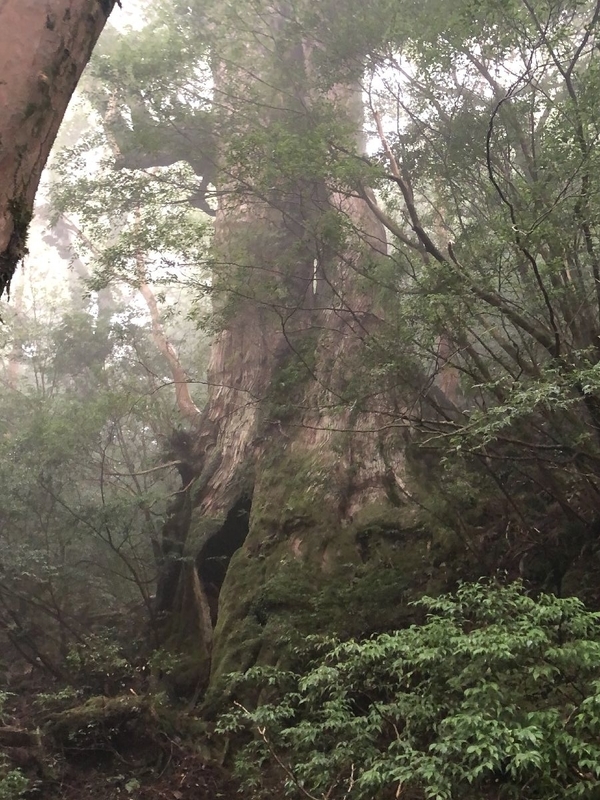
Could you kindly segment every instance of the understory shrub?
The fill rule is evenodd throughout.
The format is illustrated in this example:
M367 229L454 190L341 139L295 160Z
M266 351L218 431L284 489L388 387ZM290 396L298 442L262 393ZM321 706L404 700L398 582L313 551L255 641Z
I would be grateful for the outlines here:
M530 598L519 583L506 586L489 583L463 584L455 594L418 601L425 614L424 624L358 641L340 641L333 638L314 640L311 660L301 669L284 671L274 667L256 667L232 678L239 697L260 697L259 703L238 702L220 721L219 731L239 735L238 771L256 796L276 789L293 798L371 800L375 798L426 798L430 800L479 800L502 797L535 800L600 797L600 618L575 598L560 598L547 594Z

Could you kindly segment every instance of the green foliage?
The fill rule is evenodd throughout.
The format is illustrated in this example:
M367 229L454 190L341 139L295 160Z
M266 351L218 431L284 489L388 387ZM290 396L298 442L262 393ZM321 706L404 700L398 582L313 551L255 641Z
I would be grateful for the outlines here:
M198 181L192 170L181 162L151 174L140 170L114 169L113 159L108 158L95 173L91 174L87 163L90 157L98 157L98 153L106 153L107 141L94 134L93 138L85 137L76 145L61 152L55 163L56 180L53 186L54 214L76 213L81 226L78 249L96 262L94 281L91 285L96 290L118 280L136 286L140 283L139 268L140 258L148 264L152 282L163 286L184 281L176 278L178 266L185 264L189 273L193 264L197 268L206 259L207 229L203 215L191 208L187 201L198 189Z
M3 599L13 610L25 596L29 611L3 620L15 646L30 648L40 637L33 611L42 606L54 635L48 648L27 655L69 665L74 640L82 640L94 615L84 601L92 587L97 606L121 613L136 592L148 610L161 558L160 528L174 481L153 472L174 415L157 390L168 381L136 302L102 303L102 291L123 297L147 284L160 288L188 361L196 363L195 334L174 316L182 285L220 297L213 325L230 327L232 352L222 361L225 374L244 346L244 376L224 374L221 396L242 386L259 405L260 432L293 439L301 426L342 428L349 493L370 491L375 471L389 473L390 494L402 490L388 451L405 450L407 427L437 462L427 475L444 500L426 485L426 512L443 517L439 527L482 529L483 511L509 505L515 536L535 535L550 503L592 532L600 504L600 383L598 379L600 189L597 124L600 68L594 5L588 0L423 0L330 0L288 3L156 2L144 29L106 39L85 89L95 127L55 161L55 213L73 215L78 253L95 264L86 286L92 300L51 321L30 320L11 353L28 374L17 390L3 391L0 449ZM281 468L274 451L274 467L261 473L271 491L252 506L261 555L296 529L312 529L315 553L345 510L330 502L332 473L319 458ZM422 566L420 542L401 577L389 573L373 582L367 566L340 592L323 591L300 612L337 619L335 604L361 605L357 626L390 598L401 604L405 585ZM480 773L452 774L451 757L417 738L409 754L416 781L434 791L434 777L460 782L520 778L539 767L526 762L493 763ZM294 603L293 587L311 586L302 575L291 585L284 563L264 584L259 563L247 594L257 643L263 622ZM99 680L116 656L94 645L96 654L80 662ZM443 732L454 712L437 693L436 706L448 716L425 718L424 728ZM206 189L220 202L216 247L212 248ZM390 734L370 704L360 723ZM369 452L355 486L346 465ZM547 769L565 792L571 790L559 764ZM368 770L352 783L352 792L368 791ZM207 308L187 300L190 316L199 319ZM370 531L363 528L358 545L368 550ZM375 440L363 446L353 427ZM381 684L396 685L384 670Z
M60 711L75 706L81 699L83 690L68 686L55 692L43 692L36 695L35 700L35 705L43 711Z
M30 785L30 782L19 769L11 769L3 759L0 763L0 800L16 800L24 796Z
M73 678L78 685L84 685L95 694L103 691L109 695L112 687L118 686L132 674L133 668L123 653L122 649L115 637L115 631L106 631L103 635L93 634L86 636L72 648L66 657L66 662L73 674Z
M163 365L138 311L127 311L113 298L101 297L98 313L74 294L70 308L54 309L49 295L37 299L36 313L26 307L10 324L11 341L3 348L16 373L14 384L2 386L2 412L0 416L0 479L2 483L0 553L0 589L3 631L15 652L64 680L72 671L66 655L78 643L119 623L118 641L151 623L148 599L155 585L157 544L170 493L177 483L172 471L155 468L163 461L164 442L178 418L170 399L148 375L160 376ZM90 681L102 681L98 669Z
M130 778L124 785L126 792L131 795L138 790L141 786L140 781L135 778Z
M14 693L5 691L0 691L0 722L4 723L4 718L5 706L10 697L14 696Z
M157 674L163 676L169 676L177 673L185 668L185 659L180 654L166 648L158 648L152 654L148 660L147 668L151 671L152 674Z
M600 674L600 624L597 613L588 612L579 600L546 595L530 598L519 585L463 584L454 595L422 599L418 604L425 621L408 629L360 641L323 640L315 642L311 662L300 673L259 666L233 678L236 686L246 697L250 689L261 688L263 702L252 708L239 705L219 722L222 733L253 732L252 740L241 748L236 765L248 784L258 793L275 783L288 797L374 798L417 791L429 800L476 799L493 793L522 800L552 800L596 797L600 780Z

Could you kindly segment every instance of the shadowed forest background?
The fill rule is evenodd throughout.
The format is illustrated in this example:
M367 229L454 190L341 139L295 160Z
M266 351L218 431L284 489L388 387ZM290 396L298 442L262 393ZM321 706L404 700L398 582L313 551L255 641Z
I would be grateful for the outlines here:
M310 2L127 0L111 16L69 106L38 192L24 260L11 280L11 270L25 250L26 204L8 202L15 233L0 257L0 284L11 290L1 303L0 464L0 797L171 799L230 797L320 800L595 799L600 791L600 406L600 0L321 0ZM42 96L54 78L49 69L36 78ZM40 110L26 109L23 125Z

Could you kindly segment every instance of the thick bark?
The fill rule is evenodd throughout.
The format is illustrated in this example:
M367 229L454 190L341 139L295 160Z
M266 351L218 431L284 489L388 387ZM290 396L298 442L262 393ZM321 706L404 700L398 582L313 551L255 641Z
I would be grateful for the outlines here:
M9 288L14 271L25 252L27 232L32 213L34 199L42 172L71 96L116 0L0 0L0 149L0 295Z
M406 454L409 381L399 387L364 387L364 399L353 404L351 384L362 355L375 344L381 323L376 299L361 278L366 263L386 252L386 233L367 199L333 194L320 179L299 178L295 185L277 184L265 192L255 191L229 167L218 185L222 197L216 220L216 295L222 290L224 326L213 342L208 378L209 398L196 433L194 450L198 476L193 488L193 509L179 557L195 560L201 584L193 590L204 594L215 628L194 642L199 670L210 664L209 688L218 686L221 676L256 662L274 662L280 658L280 638L295 628L307 633L344 626L354 634L373 630L371 595L381 602L378 625L395 624L410 616L405 600L432 588L431 537L418 530L407 501ZM295 78L310 71L310 48L291 46L289 55L292 81L276 92L272 74L264 82L271 94L255 103L264 126L290 118L310 132L310 92L301 97ZM243 75L216 70L216 106L240 120L230 98L244 96ZM330 99L360 132L362 113L354 87L337 86ZM339 247L320 233L319 220L334 217L351 222L355 232ZM187 613L177 600L193 593L170 591L172 628ZM267 48L252 60L267 65L272 54ZM385 584L391 587L384 599L377 595ZM337 591L348 599L330 604ZM215 585L213 564L222 572ZM440 570L440 587L448 578Z
M407 598L432 588L428 557L431 541L417 530L407 502L406 439L388 424L396 412L402 418L409 386L377 396L357 406L346 400L345 389L380 324L373 296L356 286L362 265L385 240L383 229L362 200L331 196L310 210L318 215L336 211L350 219L370 246L335 254L315 266L311 253L293 263L294 279L282 309L260 305L252 299L237 302L235 315L214 343L209 375L211 390L204 420L212 422L213 437L208 448L218 465L207 484L197 494L192 529L210 530L208 520L221 520L246 492L252 504L245 542L231 557L218 599L215 629L211 645L211 687L218 687L222 675L258 663L277 661L281 656L281 639L294 630L309 633L341 625L356 634L369 632L376 623L364 603L372 584L374 597L384 571ZM279 230L279 244L272 263L289 264L289 252L298 252L298 241L289 241L292 212L266 214L255 207L247 226L263 232L255 264L265 264L265 254ZM231 212L223 223L229 241L248 236ZM392 593L387 601L396 624L411 612ZM320 607L331 597L339 597L357 587L355 600L336 600L338 611ZM381 609L379 624L386 625L388 609ZM201 549L198 558L201 577L205 566ZM214 538L225 536L225 526L218 528Z

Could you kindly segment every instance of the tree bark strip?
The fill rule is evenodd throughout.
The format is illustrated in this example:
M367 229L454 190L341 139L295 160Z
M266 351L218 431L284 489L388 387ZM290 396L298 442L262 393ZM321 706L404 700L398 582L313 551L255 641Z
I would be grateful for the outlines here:
M114 5L115 0L5 0L0 5L0 295L9 290L12 277L19 262L25 253L27 233L40 178L69 101L96 42Z

